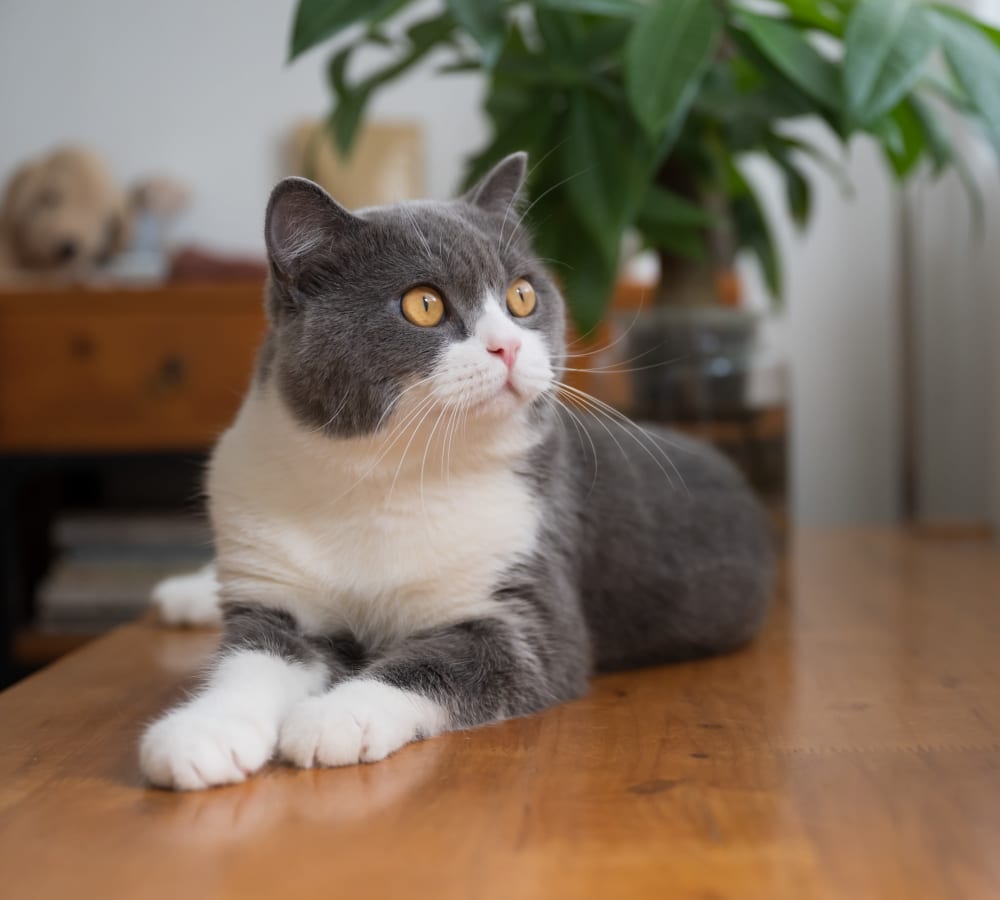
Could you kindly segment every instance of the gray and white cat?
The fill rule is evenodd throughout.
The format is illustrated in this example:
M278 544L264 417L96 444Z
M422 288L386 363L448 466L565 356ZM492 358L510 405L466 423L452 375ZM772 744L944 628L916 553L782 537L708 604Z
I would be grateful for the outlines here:
M196 607L218 591L225 622L221 646L201 692L151 725L141 741L141 770L153 785L186 790L242 781L276 755L297 767L335 766L380 760L408 742L535 712L585 693L591 672L698 657L739 647L755 634L765 613L772 577L771 544L764 515L737 472L712 449L663 430L625 426L559 404L564 359L564 303L515 214L527 157L515 153L459 201L399 204L349 213L308 180L286 179L273 191L264 225L272 273L267 298L270 327L242 410L215 450L207 484L217 552L216 569L165 588L161 598L184 618L185 590L193 588Z

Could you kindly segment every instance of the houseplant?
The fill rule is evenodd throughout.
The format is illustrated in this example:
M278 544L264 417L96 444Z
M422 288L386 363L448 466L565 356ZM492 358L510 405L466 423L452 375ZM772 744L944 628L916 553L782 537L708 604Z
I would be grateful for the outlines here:
M935 171L964 166L952 149L943 109L977 121L1000 152L1000 32L945 4L904 0L445 0L427 17L414 21L411 0L300 0L292 26L291 57L341 36L329 60L328 75L334 101L329 123L339 148L348 154L372 94L435 51L441 73L480 70L488 81L484 107L494 129L491 139L468 163L466 180L472 182L503 154L527 148L532 159L530 220L541 255L566 265L558 270L577 329L587 333L605 314L618 268L622 236L629 228L661 256L660 304L698 305L733 299L731 271L735 255L744 249L756 256L775 301L781 297L781 266L756 191L741 171L741 159L751 153L765 154L783 175L789 214L801 225L810 217L810 181L800 165L803 155L826 161L820 151L788 131L786 122L805 117L819 117L842 143L862 132L879 144L895 177L906 180L925 159ZM360 46L381 46L389 62L362 78L351 78L351 62Z

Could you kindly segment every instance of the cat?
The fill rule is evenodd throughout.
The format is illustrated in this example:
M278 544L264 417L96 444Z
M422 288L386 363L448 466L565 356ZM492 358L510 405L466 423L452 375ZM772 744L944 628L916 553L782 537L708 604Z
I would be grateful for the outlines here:
M740 475L716 450L664 429L641 428L558 401L576 396L557 379L566 366L564 301L538 257L518 214L527 160L521 153L505 158L460 200L404 203L350 213L307 179L287 178L274 189L266 214L268 330L243 407L213 453L206 484L216 544L216 566L161 593L181 618L217 615L216 592L224 624L220 647L201 691L151 725L140 740L140 767L149 783L166 788L195 789L242 781L276 756L296 767L335 766L380 760L409 742L536 712L585 693L591 673L699 657L739 648L759 631L772 589L772 547L765 515Z

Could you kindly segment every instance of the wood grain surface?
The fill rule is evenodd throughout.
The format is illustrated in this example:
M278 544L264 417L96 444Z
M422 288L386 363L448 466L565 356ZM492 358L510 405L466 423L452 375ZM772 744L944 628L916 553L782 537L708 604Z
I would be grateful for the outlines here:
M374 765L304 773L276 767L244 785L179 796L142 787L135 765L135 742L142 725L179 694L215 644L213 633L169 631L146 621L117 631L0 696L0 893L10 898L302 898L306 897L529 898L880 898L996 898L1000 896L1000 561L995 544L871 531L799 534L793 542L785 589L759 642L727 658L598 678L588 697L529 719L430 740Z
M0 452L110 452L204 448L213 444L235 415L250 379L255 355L265 328L262 283L254 281L231 284L187 284L154 288L12 292L0 292Z

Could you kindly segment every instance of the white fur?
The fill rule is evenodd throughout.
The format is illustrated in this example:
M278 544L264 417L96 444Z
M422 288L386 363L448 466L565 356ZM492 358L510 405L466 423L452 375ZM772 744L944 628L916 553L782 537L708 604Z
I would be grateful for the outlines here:
M218 593L219 586L214 565L208 565L194 573L166 578L154 586L151 600L165 623L178 626L218 624L221 620Z
M438 734L448 726L448 716L444 709L428 698L375 680L353 679L342 683L323 695L301 701L291 711L280 729L279 752L284 759L302 768L317 766L338 766L379 761L409 742Z
M524 419L524 406L552 379L541 337L510 322L493 297L474 336L449 348L429 381L408 390L380 433L366 438L334 439L297 424L272 386L253 387L234 426L223 436L214 456L208 484L218 557L217 564L225 598L267 603L288 610L308 629L323 632L349 628L364 641L377 644L399 639L418 630L489 613L495 608L492 593L502 572L533 549L539 516L538 505L514 467L535 439ZM502 326L517 330L524 343L509 386L506 365L487 351L484 332Z
M533 549L540 516L539 506L515 469L536 437L526 422L526 406L552 383L547 349L539 333L520 327L503 312L500 298L489 297L472 336L447 348L431 377L408 388L382 430L367 438L335 439L296 423L273 386L255 384L214 454L209 477L210 509L216 536L218 580L223 598L268 604L291 612L305 629L321 633L349 629L368 645L387 645L419 630L501 611L492 595L503 572ZM244 654L254 662L226 660L204 694L152 726L142 742L142 770L154 784L189 789L241 780L268 761L279 735L282 755L299 766L334 765L377 760L418 736L435 734L447 727L447 712L427 698L370 680L351 680L318 697L317 674L260 654ZM212 582L204 571L187 582L161 586L160 596L175 597L171 611L190 616L206 610ZM522 345L513 369L487 350L491 342L516 338Z
M213 673L205 690L193 699L168 713L147 729L140 744L140 769L153 785L181 790L192 790L241 781L264 765L271 757L276 744L279 726L293 704L322 689L326 676L320 667L311 668L290 663L264 653L243 651L225 657Z

